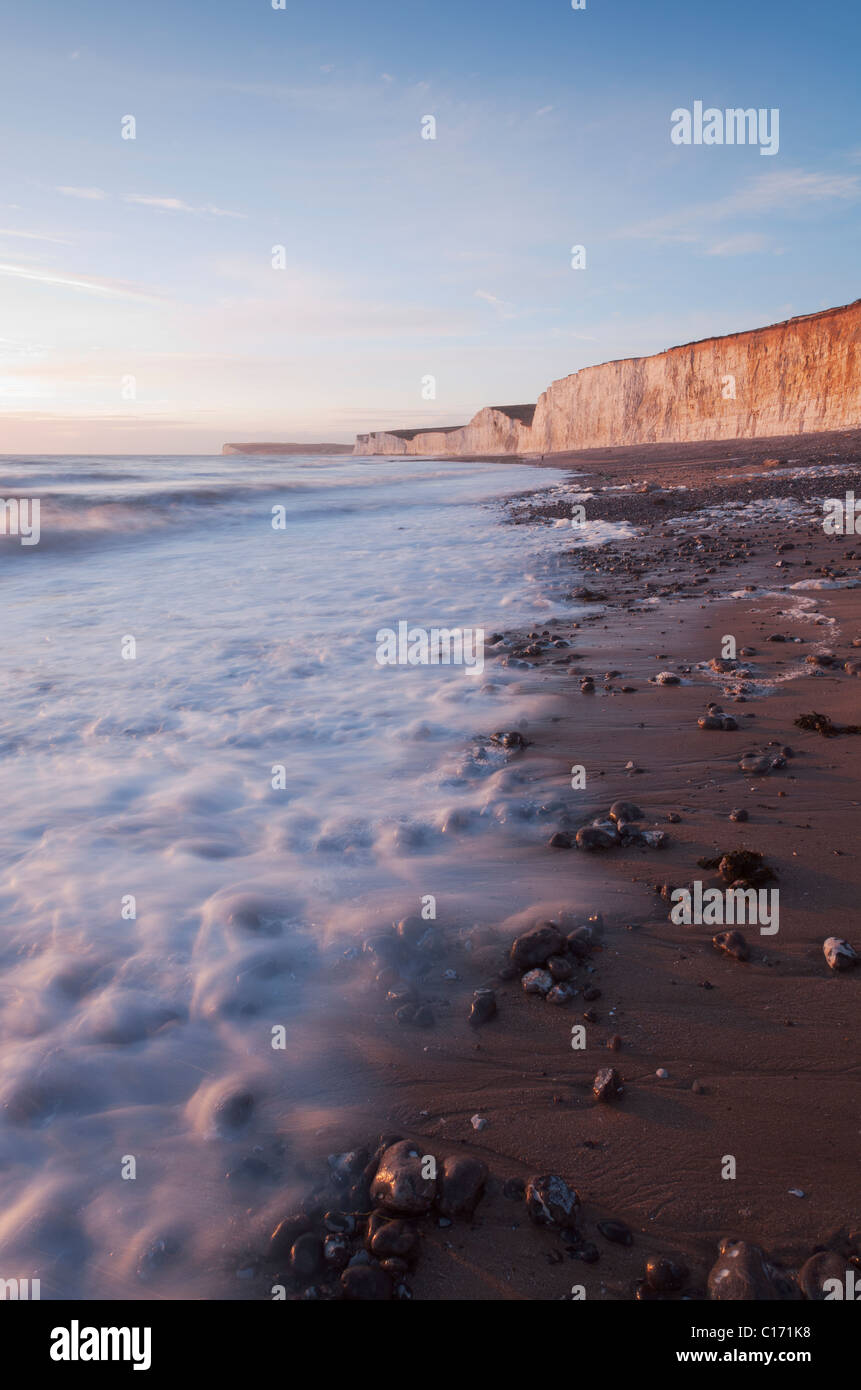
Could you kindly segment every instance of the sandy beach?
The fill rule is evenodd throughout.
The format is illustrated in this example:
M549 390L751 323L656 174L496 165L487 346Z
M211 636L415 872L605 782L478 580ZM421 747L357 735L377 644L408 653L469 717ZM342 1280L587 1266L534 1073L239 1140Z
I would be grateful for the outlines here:
M410 1140L421 1155L470 1157L487 1166L487 1178L471 1217L420 1216L420 1254L410 1258L409 1290L416 1299L560 1299L578 1285L588 1299L709 1298L708 1278L723 1238L760 1245L771 1265L772 1292L731 1297L801 1297L796 1275L817 1250L858 1264L857 1118L861 1096L857 1026L861 971L828 969L822 943L831 935L858 941L856 851L861 799L861 742L850 734L826 738L795 721L814 711L841 725L857 721L861 686L843 667L859 655L859 541L823 533L821 499L861 488L861 436L844 433L810 438L608 451L553 458L571 495L510 503L512 525L568 524L573 501L582 499L589 519L629 520L634 536L571 555L571 590L590 610L580 621L507 633L488 653L506 665L521 663L523 684L551 694L550 712L510 755L525 780L554 768L566 806L555 829L568 838L620 799L637 802L644 826L666 832L664 848L623 844L598 853L547 845L504 856L495 879L476 884L474 927L439 916L428 960L402 940L355 963L350 992L333 987L341 1056L347 1055L338 1124L322 1123L302 1149L310 1194L326 1175L326 1154L366 1146L372 1173L374 1136ZM768 936L743 926L750 957L742 962L712 946L715 927L674 925L657 887L721 880L697 863L739 849L760 852L779 886L779 931ZM525 992L508 958L513 939L539 921L553 920L567 932L600 915L592 946L567 957L576 997L560 1008ZM539 1175L559 1175L581 1198L575 1232L530 1221L521 1186ZM318 1228L333 1191L324 1187L289 1213L294 1233ZM641 1288L647 1260L663 1258L684 1271L665 1294ZM534 907L505 918L506 884L534 880ZM493 989L498 1014L476 1029L467 1022L474 990ZM594 1100L593 1078L613 1066L623 1089L609 1104ZM430 1010L429 1027L402 1026L392 1013L403 1000ZM697 726L714 702L733 717L737 729ZM743 754L779 757L766 774L740 771ZM716 669L727 633L747 655ZM315 1043L337 1072L325 1013ZM290 1297L310 1296L287 1262L282 1274ZM326 1278L312 1280L313 1296L341 1295ZM568 791L575 765L586 768L585 788ZM585 1023L585 1047L572 1048L572 1027ZM727 1155L735 1159L735 1178L721 1176ZM680 683L654 683L662 671Z

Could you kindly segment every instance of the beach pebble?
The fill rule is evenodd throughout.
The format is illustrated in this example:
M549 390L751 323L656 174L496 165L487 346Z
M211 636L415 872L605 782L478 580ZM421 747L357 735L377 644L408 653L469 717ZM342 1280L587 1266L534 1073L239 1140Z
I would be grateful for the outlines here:
M419 916L414 915L403 919L397 925L396 931L399 938L409 946L416 945L428 929L428 923Z
M495 992L488 987L474 992L473 999L470 1010L469 1021L471 1025L477 1027L487 1022L497 1015L497 1004Z
M580 683L580 688L582 693L593 693L595 689L594 680L590 677L584 677Z
M291 1249L295 1241L305 1232L310 1231L311 1221L303 1212L297 1212L283 1219L275 1229L269 1241L269 1258L275 1260L282 1260L289 1257Z
M290 1257L291 1272L297 1277L306 1280L313 1278L323 1268L324 1258L323 1246L319 1237L310 1231L298 1237L291 1248Z
M679 676L671 672L663 671L654 676L654 682L661 685L677 685L681 682Z
M335 1234L352 1235L356 1230L356 1220L353 1214L335 1210L324 1213L323 1224L326 1230Z
M542 922L530 930L517 937L511 947L510 956L512 963L522 971L535 966L543 966L550 956L560 954L564 948L564 941L561 933L553 922Z
M819 1251L810 1257L801 1268L797 1276L798 1284L805 1299L812 1301L824 1301L831 1290L826 1291L824 1287L827 1280L837 1280L846 1294L846 1277L849 1267L845 1259L835 1251Z
M563 1006L572 1002L577 995L577 989L569 983L560 983L553 986L546 996L548 1003L559 1006Z
M369 1220L368 1227L368 1243L373 1254L381 1260L396 1257L407 1261L417 1253L421 1234L416 1226L403 1219L387 1220L380 1213L374 1212Z
M546 1175L529 1178L526 1185L526 1201L528 1214L534 1223L541 1226L572 1228L576 1226L580 1205L579 1195L559 1175Z
M573 844L571 837L567 833L560 831L556 831L547 842L549 847L563 849L568 849L572 848Z
M423 1155L414 1143L404 1140L390 1146L384 1151L371 1187L372 1201L387 1211L403 1215L421 1215L429 1210L436 1195L436 1180L422 1176Z
M664 1068L660 1068L656 1070L655 1076L661 1079L668 1079L669 1075L668 1071Z
M587 826L578 830L576 836L576 844L579 849L591 852L607 850L613 847L617 842L617 837L605 830L595 826Z
M592 1087L593 1094L596 1100L604 1102L617 1098L622 1089L620 1076L615 1068L610 1067L600 1069L595 1076Z
M716 867L725 881L735 887L739 881L747 882L754 886L761 886L775 878L775 873L765 862L763 855L757 851L735 850L721 856Z
M526 993L546 996L554 987L553 977L547 970L536 968L525 973L522 977L521 984Z
M726 1239L720 1242L719 1257L708 1275L708 1289L711 1300L765 1301L780 1298L781 1292L774 1270L760 1247L741 1240Z
M576 928L566 937L567 950L579 960L584 959L589 956L594 948L597 936L601 934L592 925L587 925Z
M738 764L741 771L754 775L766 775L773 770L785 766L785 760L782 755L766 755L750 752L743 755Z
M546 967L557 982L564 982L570 980L574 972L574 965L570 960L563 956L550 956L546 963Z
M491 735L490 741L508 750L522 749L528 746L523 734L516 730L510 731L497 731Z
M653 829L651 830L645 830L641 832L641 839L648 847L658 849L666 848L669 842L669 837L665 831Z
M606 1239L612 1243L630 1247L633 1242L633 1236L629 1227L624 1222L613 1220L605 1220L597 1222L597 1229Z
M748 961L750 956L750 948L744 936L740 931L734 929L715 934L712 939L714 947L739 961Z
M828 965L833 971L843 971L857 966L861 958L851 945L844 939L834 936L826 939L823 945L823 952Z
M714 712L698 718L698 727L705 730L717 730L732 731L738 729L738 724L736 720L733 716Z
M734 822L746 822L749 818L748 811L744 808L733 808L729 814L729 819Z
M609 812L609 819L615 822L634 822L644 818L644 813L635 803L625 800L620 800L613 803Z
M444 1215L451 1217L462 1217L471 1215L481 1198L488 1176L488 1168L483 1162L467 1155L455 1155L444 1158L439 1178L438 1210Z
M347 1265L350 1255L350 1246L346 1236L342 1234L328 1234L323 1241L323 1259L330 1268L342 1269Z
M483 1131L488 1125L488 1120L484 1117L478 1114L474 1114L471 1118L470 1122L473 1129L478 1132Z
M653 1257L647 1261L645 1272L645 1283L652 1292L659 1293L668 1293L677 1291L683 1287L688 1274L687 1268L668 1259L660 1257Z

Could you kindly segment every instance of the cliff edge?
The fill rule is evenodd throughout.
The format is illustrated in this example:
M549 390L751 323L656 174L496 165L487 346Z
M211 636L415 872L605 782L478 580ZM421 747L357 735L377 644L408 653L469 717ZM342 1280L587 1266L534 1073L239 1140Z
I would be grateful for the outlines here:
M355 454L472 455L543 454L626 445L780 436L861 427L861 299L847 305L799 317L759 329L675 347L653 356L615 361L585 368L552 383L534 406L484 407L468 424L441 429L379 431L357 436Z

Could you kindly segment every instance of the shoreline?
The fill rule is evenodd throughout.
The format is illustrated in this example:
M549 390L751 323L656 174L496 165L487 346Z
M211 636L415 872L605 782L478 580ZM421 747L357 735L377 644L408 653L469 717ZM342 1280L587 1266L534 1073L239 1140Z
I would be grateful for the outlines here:
M502 874L538 873L547 902L500 925L439 930L440 945L414 996L434 997L447 968L458 975L432 1029L400 1027L386 998L406 972L391 966L340 1018L341 1042L369 1079L364 1101L342 1083L343 1109L307 1142L306 1173L319 1176L325 1149L387 1127L428 1154L472 1157L490 1172L471 1220L423 1219L421 1256L408 1284L417 1299L560 1299L580 1284L589 1300L635 1298L647 1259L662 1256L689 1271L672 1297L705 1298L719 1240L730 1236L759 1244L777 1269L782 1296L799 1297L795 1274L819 1248L859 1257L855 1120L861 1095L853 1033L857 1024L861 971L831 972L822 954L823 939L836 933L860 948L852 865L861 805L861 743L849 736L829 740L795 726L798 715L815 709L841 724L855 721L861 687L842 669L861 626L859 585L861 540L825 535L809 498L834 495L830 482L812 471L822 462L842 468L837 495L861 486L859 435L799 440L782 468L764 466L762 440L704 446L713 457L650 463L643 491L642 449L623 450L591 478L579 457L571 496L594 490L585 503L588 519L617 519L621 508L638 529L633 537L571 552L572 590L589 608L579 622L555 621L551 635L573 645L522 657L524 686L550 696L551 714L529 728L529 747L517 754L519 770L555 768L563 790L573 763L587 767L581 810L559 824L562 831L602 813L618 798L635 799L670 841L664 850L618 847L604 854L533 846L499 866ZM741 848L761 852L780 877L780 935L761 937L749 927L750 960L744 964L715 951L709 926L675 926L654 884L708 878L696 860ZM506 951L517 932L585 900L604 918L604 936L573 976L579 997L562 1009L527 995L505 969ZM561 1231L534 1226L522 1201L502 1195L505 1182L551 1173L564 1177L583 1202L578 1232L596 1261L586 1264ZM509 501L515 524L557 523L571 512L567 499ZM784 768L757 778L739 771L739 755L773 743L793 748ZM726 633L749 650L750 679L710 669ZM499 1015L477 1030L465 1022L474 990L495 990ZM590 1091L596 1072L612 1064L625 1088L614 1104L597 1104ZM737 731L703 731L696 723L714 700L739 722ZM607 1220L625 1223L632 1244L612 1243L596 1227ZM587 1046L572 1052L569 1035L586 1013ZM832 667L805 661L827 648L838 658ZM650 684L659 670L676 673L680 684ZM736 1179L721 1178L726 1155L737 1161ZM740 505L737 522L724 506L729 492ZM804 579L839 587L790 589ZM743 824L728 820L736 806L749 812ZM581 677L592 676L595 693L581 694ZM507 634L522 651L528 634ZM600 991L586 1009L581 990ZM767 641L775 633L802 643Z

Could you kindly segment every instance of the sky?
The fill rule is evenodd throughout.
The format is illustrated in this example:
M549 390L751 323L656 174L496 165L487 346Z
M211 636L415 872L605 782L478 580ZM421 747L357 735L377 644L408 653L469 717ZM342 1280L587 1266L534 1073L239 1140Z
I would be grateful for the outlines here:
M584 366L755 327L858 299L857 249L861 227L861 8L856 0L588 0L576 11L568 0L273 0L84 0L0 1L3 47L0 89L0 453L215 453L226 440L348 441L371 428L461 424L484 405L530 402L553 381ZM769 156L756 144L675 145L672 112L696 103L779 111L779 149ZM585 266L572 268L573 246L585 247Z

